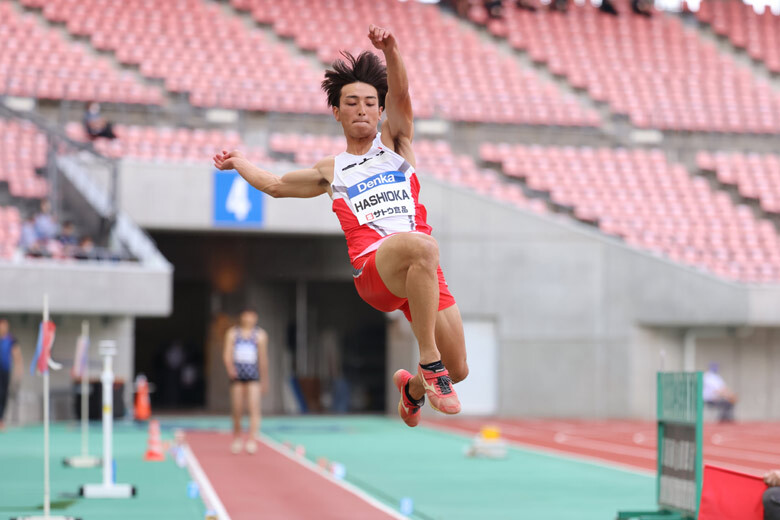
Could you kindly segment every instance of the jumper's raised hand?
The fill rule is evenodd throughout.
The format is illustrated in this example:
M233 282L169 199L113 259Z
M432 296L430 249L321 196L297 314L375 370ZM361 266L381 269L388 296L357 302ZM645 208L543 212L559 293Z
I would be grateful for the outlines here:
M371 24L369 27L368 37L375 48L384 52L396 45L396 41L390 30Z
M214 166L221 170L230 170L235 169L235 164L236 160L244 158L243 154L236 150L229 152L223 150L222 153L217 153L213 158Z

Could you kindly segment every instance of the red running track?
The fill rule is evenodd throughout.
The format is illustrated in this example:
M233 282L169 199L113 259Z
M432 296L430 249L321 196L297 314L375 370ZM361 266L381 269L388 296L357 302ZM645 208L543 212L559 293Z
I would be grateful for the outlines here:
M633 421L522 420L479 418L453 418L426 421L425 425L468 434L476 434L481 427L489 424L499 426L504 439L520 445L645 470L656 471L656 424L651 422ZM780 469L780 423L757 423L705 424L703 454L705 463L756 475L763 475L767 470Z
M228 450L233 436L225 433L192 431L187 433L187 441L232 520L255 520L259 518L269 518L291 520L309 520L315 518L319 520L388 520L396 518L375 507L351 492L304 465L280 453L263 443L259 443L257 453L234 455Z

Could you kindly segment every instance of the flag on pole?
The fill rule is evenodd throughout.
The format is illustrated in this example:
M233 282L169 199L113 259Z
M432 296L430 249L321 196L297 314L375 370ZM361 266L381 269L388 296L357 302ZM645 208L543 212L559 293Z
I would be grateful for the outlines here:
M77 339L76 348L74 356L74 360L71 374L74 379L80 379L87 371L89 356L89 337L82 334Z
M50 359L55 333L56 327L53 321L52 320L42 321L39 327L39 332L37 341L36 350L30 369L31 374L37 373L42 374L48 371L49 365L56 369L56 364L53 364Z
M762 478L715 466L705 465L703 477L703 486L698 519L703 520L764 520L762 496L767 487Z

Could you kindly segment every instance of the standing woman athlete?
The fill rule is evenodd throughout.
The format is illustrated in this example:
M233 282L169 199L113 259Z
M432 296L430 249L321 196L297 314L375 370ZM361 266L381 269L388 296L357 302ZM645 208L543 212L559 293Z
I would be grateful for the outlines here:
M234 439L231 445L231 452L237 454L241 452L243 447L241 421L245 403L250 421L248 440L245 445L247 453L254 454L257 449L261 416L261 395L267 392L268 386L267 333L257 326L258 317L255 311L246 308L240 315L239 325L228 330L225 337L223 354L225 366L231 381L230 392Z
M324 158L311 168L294 171L280 177L253 165L238 151L224 151L213 158L216 167L225 170L235 169L254 187L273 197L311 198L326 193L333 199L332 208L339 220L346 237L356 288L361 297L376 309L386 312L401 309L410 322L419 345L421 366L415 376L404 370L398 370L392 377L400 392L399 414L407 425L416 427L426 395L432 407L444 413L457 414L461 405L452 385L464 379L468 373L464 335L460 313L439 266L439 249L428 224L426 208L418 201L420 186L415 171L415 158L412 146L414 130L412 108L406 71L396 40L389 30L371 24L367 35L373 46L385 55L386 68L372 52L363 52L356 58L347 53L326 72L322 86L335 118L342 126L347 143L346 152ZM387 115L378 133L377 128L383 112Z

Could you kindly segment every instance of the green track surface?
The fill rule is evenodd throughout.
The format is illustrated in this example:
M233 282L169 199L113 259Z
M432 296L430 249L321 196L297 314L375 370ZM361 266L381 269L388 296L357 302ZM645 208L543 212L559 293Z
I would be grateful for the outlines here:
M402 497L413 498L415 519L612 520L618 510L654 509L654 478L648 475L513 447L505 460L467 458L463 453L470 441L469 437L421 427L411 430L398 421L381 417L299 417L263 419L263 433L278 442L306 446L306 458L342 463L346 468L346 480L397 510ZM186 497L188 474L170 459L160 464L141 460L146 447L146 428L119 422L115 426L114 445L118 481L137 485L138 497L125 500L89 500L75 496L81 484L101 481L101 469L73 469L62 467L61 459L79 453L79 429L58 424L52 427L52 501L66 506L51 512L90 519L204 519L203 502ZM13 516L39 514L42 501L42 428L38 426L10 430L0 436L0 520ZM162 419L163 438L170 438L170 427L225 430L230 427L227 418L200 418ZM102 437L97 423L90 431L90 454L99 454Z
M114 424L113 446L117 469L117 482L136 485L137 497L126 499L85 499L77 495L81 484L102 482L102 468L76 469L63 466L62 458L80 454L80 429L66 424L54 424L50 430L51 468L51 514L78 517L84 520L135 520L140 519L203 520L205 512L202 500L187 497L187 485L190 479L187 470L178 467L169 456L164 462L144 462L143 457L146 450L147 428L127 423L119 422ZM43 430L42 425L12 429L0 434L0 520L18 516L42 515L43 493ZM100 455L102 448L102 432L99 422L90 428L90 455ZM163 432L163 439L170 437Z

